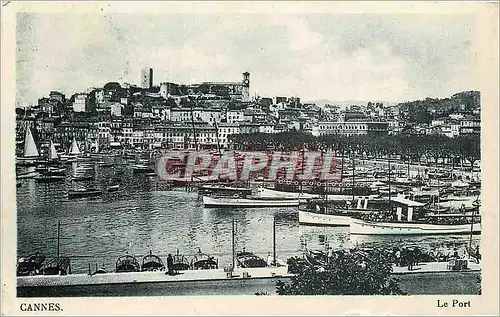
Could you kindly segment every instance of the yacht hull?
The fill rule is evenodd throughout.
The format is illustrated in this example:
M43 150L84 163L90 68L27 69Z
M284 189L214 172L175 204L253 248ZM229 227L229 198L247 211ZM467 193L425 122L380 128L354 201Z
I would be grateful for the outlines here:
M323 214L299 210L299 224L307 225L320 226L350 226L351 221L351 217L342 215Z
M203 196L203 203L204 207L235 207L242 208L265 207L297 207L299 204L299 200L269 200L251 199L229 198L216 198L205 196Z
M476 223L471 226L471 224L449 225L430 224L420 223L400 223L378 222L374 222L357 219L351 219L350 230L350 234L361 235L428 235L451 234L464 234L477 233L481 233L481 223Z

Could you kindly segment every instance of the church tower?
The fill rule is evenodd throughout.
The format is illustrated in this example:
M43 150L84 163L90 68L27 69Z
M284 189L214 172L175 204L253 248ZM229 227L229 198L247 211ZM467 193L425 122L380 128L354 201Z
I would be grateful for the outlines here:
M242 101L247 102L249 101L249 92L250 82L249 78L250 74L249 72L245 72L244 71L243 76L242 87L243 85L242 94Z

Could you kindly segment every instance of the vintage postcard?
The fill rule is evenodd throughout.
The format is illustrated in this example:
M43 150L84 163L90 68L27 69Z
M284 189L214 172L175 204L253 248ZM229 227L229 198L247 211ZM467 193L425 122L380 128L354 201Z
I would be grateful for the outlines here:
M2 231L2 315L498 315L498 2L32 2L2 1Z

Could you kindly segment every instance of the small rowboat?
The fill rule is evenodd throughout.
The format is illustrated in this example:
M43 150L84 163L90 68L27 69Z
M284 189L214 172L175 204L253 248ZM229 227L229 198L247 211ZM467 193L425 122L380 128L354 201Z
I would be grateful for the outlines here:
M143 257L143 263L141 267L141 271L161 271L165 270L165 266L162 260L157 256L152 254L152 251L149 252L151 253Z
M60 257L58 258L54 258L52 259L45 265L44 270L44 275L64 275L71 274L71 268L70 259L66 257Z
M197 254L195 254L192 260L192 269L196 270L205 269L217 269L218 267L218 260L211 256L207 254L201 252L201 249L199 249Z
M247 252L243 250L242 252L237 252L236 258L237 258L238 265L243 268L250 268L267 267L267 263L263 258L259 257L253 253L251 252Z
M78 176L73 176L72 179L74 181L89 181L94 179L94 176L92 175L76 175Z
M173 257L173 270L176 271L180 271L189 270L191 265L187 258L183 255L179 254L179 250L177 250L177 252Z
M45 258L44 254L40 253L41 252L36 252L26 257L20 258L17 265L17 276L25 276L41 274L41 269L42 269Z
M126 255L121 257L116 261L116 270L114 270L118 273L131 272L139 272L140 270L140 266L137 260L134 256Z
M115 192L119 190L120 189L120 185L118 184L114 185L111 185L106 188L107 192Z
M65 180L65 176L47 175L40 175L34 178L38 182L46 183L63 181Z
M74 198L93 197L100 196L102 195L102 191L95 189L79 189L75 190L72 190L68 191L68 198Z

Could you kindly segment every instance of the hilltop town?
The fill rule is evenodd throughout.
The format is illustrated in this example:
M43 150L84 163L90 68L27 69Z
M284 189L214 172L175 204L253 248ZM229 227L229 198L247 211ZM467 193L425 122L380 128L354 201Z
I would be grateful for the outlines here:
M364 104L353 104L347 107L331 104L319 106L313 103L303 103L298 96L260 96L250 97L250 73L244 72L240 81L228 82L205 82L197 84L183 85L165 81L157 85L153 85L153 68L144 68L141 73L141 86L110 82L99 88L90 88L84 92L78 92L68 97L57 91L50 91L46 97L41 97L36 105L16 108L17 130L16 139L21 145L26 122L31 127L36 141L45 151L50 140L61 150L67 149L74 137L87 151L98 143L99 149L122 148L153 149L157 148L190 149L228 149L232 148L231 135L257 133L277 133L291 131L300 131L316 136L335 134L345 136L368 135L379 136L403 134L440 134L451 138L463 135L478 135L480 131L480 96L478 91L461 92L445 99L429 99L401 103L390 106L377 101Z

